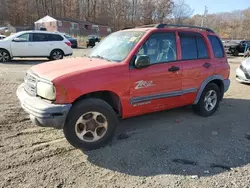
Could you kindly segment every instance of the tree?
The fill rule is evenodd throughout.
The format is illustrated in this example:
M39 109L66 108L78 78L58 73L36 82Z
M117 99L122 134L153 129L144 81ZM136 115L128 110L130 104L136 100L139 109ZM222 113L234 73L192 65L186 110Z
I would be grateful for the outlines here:
M185 0L177 0L174 4L172 14L174 21L175 24L183 24L185 20L191 17L193 13L194 10L187 4L186 5Z

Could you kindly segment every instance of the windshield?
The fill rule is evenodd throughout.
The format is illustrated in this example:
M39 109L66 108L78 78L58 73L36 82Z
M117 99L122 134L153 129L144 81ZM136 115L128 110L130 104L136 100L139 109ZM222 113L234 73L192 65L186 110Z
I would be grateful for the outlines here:
M101 58L106 59L112 61L120 62L124 60L145 33L146 32L140 31L121 31L112 34L105 38L102 42L98 44L91 54L90 57L95 58Z
M3 39L4 41L11 40L19 36L21 33L16 33L14 34L9 36Z

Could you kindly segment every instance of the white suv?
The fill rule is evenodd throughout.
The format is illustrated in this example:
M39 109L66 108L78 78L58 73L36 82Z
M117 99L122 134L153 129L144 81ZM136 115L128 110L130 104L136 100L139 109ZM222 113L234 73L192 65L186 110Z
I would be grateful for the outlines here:
M65 56L69 56L73 54L70 41L63 35L59 33L55 33L44 31L23 31L10 36L0 41L0 62L6 62L10 60L15 57L46 57L52 60L56 60L61 59Z

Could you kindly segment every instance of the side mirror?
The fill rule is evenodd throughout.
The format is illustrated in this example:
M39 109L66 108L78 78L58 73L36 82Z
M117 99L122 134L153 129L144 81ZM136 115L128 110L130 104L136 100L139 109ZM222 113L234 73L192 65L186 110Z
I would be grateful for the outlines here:
M149 56L145 55L140 55L139 57L138 55L135 61L135 67L138 69L145 68L149 66L150 66L150 60Z
M26 41L19 38L16 38L12 40L15 42L23 42Z

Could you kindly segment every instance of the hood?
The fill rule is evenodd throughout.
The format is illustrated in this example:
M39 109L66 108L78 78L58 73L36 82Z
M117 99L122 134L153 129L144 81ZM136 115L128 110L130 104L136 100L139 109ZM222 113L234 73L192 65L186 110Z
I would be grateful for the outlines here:
M243 67L244 67L249 70L250 70L250 57L246 59L241 63Z
M101 59L93 58L94 59L86 58L69 58L67 59L54 61L40 64L32 67L31 71L40 77L48 80L52 81L57 78L70 74L80 72L85 72L90 71L97 70L109 67L114 66L114 62L109 62Z

